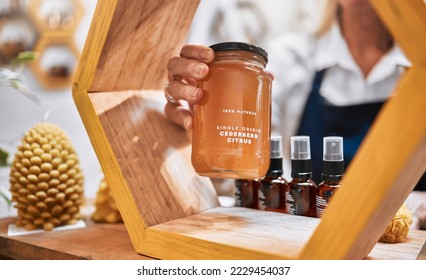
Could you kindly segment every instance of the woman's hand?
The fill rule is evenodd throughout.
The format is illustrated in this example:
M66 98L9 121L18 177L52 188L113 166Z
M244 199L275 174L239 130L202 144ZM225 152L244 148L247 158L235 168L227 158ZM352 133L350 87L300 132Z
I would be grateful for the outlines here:
M167 101L165 108L165 113L168 118L177 124L184 127L187 130L191 130L193 125L193 118L192 111L193 105L197 104L203 97L203 89L196 87L196 82L205 78L208 74L209 69L208 64L214 61L214 51L206 46L186 45L181 49L180 56L170 58L167 66L168 72L168 80L169 82L165 89L165 94ZM186 101L189 106L185 106L181 101Z

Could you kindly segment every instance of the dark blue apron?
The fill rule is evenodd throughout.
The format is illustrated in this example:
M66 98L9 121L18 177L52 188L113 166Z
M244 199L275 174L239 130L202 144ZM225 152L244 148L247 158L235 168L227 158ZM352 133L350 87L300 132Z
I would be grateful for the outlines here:
M306 135L310 136L311 146L311 154L313 169L313 179L318 185L322 180L321 176L322 170L323 137L328 136L342 136L344 139L344 151L345 169L351 161L374 119L384 102L378 102L347 106L335 106L328 104L326 100L320 94L321 85L325 74L325 70L315 72L312 88L307 101L298 131L298 135ZM426 190L426 176L423 176L416 188L418 190Z

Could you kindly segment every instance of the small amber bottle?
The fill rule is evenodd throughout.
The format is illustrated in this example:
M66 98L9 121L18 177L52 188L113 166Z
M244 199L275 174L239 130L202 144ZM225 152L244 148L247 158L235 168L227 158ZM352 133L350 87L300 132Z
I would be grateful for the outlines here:
M316 217L321 218L326 209L330 202L330 200L335 193L341 186L341 180L343 176L344 172L343 144L343 137L338 137L331 136L329 137L323 137L323 171L322 176L323 180L318 186L318 192L316 196Z
M283 162L282 147L282 136L272 136L270 145L271 149L271 156L269 168L267 172L265 177L259 181L258 200L259 198L258 209L261 210L279 212L285 213L285 189L287 185L287 181L282 177L283 173L282 160Z
M258 180L242 179L236 179L235 182L235 206L239 207L243 207L255 209L258 209L258 190L259 182Z
M317 186L312 179L312 166L310 148L310 140L309 136L295 136L291 138L291 153L292 173L291 171L292 180L286 188L285 197L286 195L286 213L293 215L298 215L312 217L316 217L316 204L315 200L317 191Z
M209 75L197 84L204 90L203 98L194 108L194 123L192 145L192 163L196 172L203 176L223 178L246 179L258 179L264 177L269 167L271 104L271 76L265 69L267 62L267 54L265 50L249 44L237 42L228 42L212 45L211 47L215 53L215 60L209 66Z

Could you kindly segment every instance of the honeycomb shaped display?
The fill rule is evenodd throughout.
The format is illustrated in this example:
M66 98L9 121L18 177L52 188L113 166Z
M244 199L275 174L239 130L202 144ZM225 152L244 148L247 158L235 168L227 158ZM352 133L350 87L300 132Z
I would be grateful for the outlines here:
M21 52L31 50L33 49L37 41L38 37L38 33L34 27L32 23L28 17L21 13L14 13L6 16L0 17L0 64L8 64L15 57Z
M210 180L196 175L190 160L191 147L188 135L164 116L164 85L166 81L168 58L179 54L198 3L193 0L101 0L98 4L73 85L73 96L111 189L136 251L142 254L161 259L362 259L367 256L426 168L426 119L423 112L426 107L426 51L426 7L423 0L402 1L398 0L371 0L413 65L398 86L398 90L382 109L346 174L341 187L323 217L319 219L233 207L220 207Z
M47 123L40 123L31 128L23 137L12 164L10 174L10 189L14 206L18 211L17 225L29 230L41 228L47 231L62 225L74 224L80 217L80 206L83 200L83 187L84 179L77 155L69 139L63 130L55 125Z
M7 0L5 1L1 1L0 4L0 18L2 17L6 17L12 14L16 14L18 12L22 1L21 0L15 1L11 0Z
M74 32L75 32L82 18L84 11L82 4L79 0L32 0L29 5L29 9L31 12L32 18L40 30L43 30L44 34L48 36L68 36Z
M30 67L42 86L47 89L60 89L70 85L74 74L79 54L72 40L67 41L60 38L49 38L51 39L42 38L39 42L34 51L41 53L39 59L31 63Z
M38 52L45 61L42 63L37 60L30 64L32 70L39 82L45 89L50 90L65 89L71 85L74 70L79 58L79 52L75 46L74 39L74 35L79 25L84 14L84 9L80 0L31 0L25 1L5 0L0 3L0 64L10 64L11 60L18 54L23 51L29 50ZM62 51L57 50L64 46ZM48 55L43 55L46 50Z

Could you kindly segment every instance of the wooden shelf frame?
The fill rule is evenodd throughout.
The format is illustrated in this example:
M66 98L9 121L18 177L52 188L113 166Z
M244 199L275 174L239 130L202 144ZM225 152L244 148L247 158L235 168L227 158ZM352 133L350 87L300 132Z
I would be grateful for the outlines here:
M245 209L219 207L216 195L210 181L195 174L190 162L190 137L166 119L163 113L164 103L163 87L166 80L166 67L168 59L177 54L183 43L199 1L192 0L103 0L98 3L73 86L73 96L121 213L135 249L138 253L161 259L364 259L374 246L391 219L426 169L426 119L423 112L426 107L426 70L425 55L426 39L423 35L426 30L426 6L422 0L373 0L374 5L413 64L398 86L394 94L382 109L346 174L342 188L333 199L333 203L321 220Z
M31 0L28 5L29 14L32 19L36 25L38 29L43 31L43 35L47 37L61 38L68 37L73 37L79 26L81 22L84 15L85 10L83 4L78 0L68 0L73 9L72 13L73 19L73 23L69 28L65 29L60 28L56 29L51 29L47 23L46 24L46 19L42 18L41 12L40 10L45 0Z
M66 88L72 84L74 74L77 66L77 62L80 54L76 46L72 37L52 37L50 38L46 37L42 37L38 42L34 49L34 51L41 54L39 59L30 63L29 66L32 71L42 87L46 89L53 90L60 90ZM59 77L50 75L46 69L42 69L41 63L44 55L46 54L46 50L51 47L56 47L54 46L58 46L67 48L74 58L75 62L69 69L70 73L65 76L59 76Z

